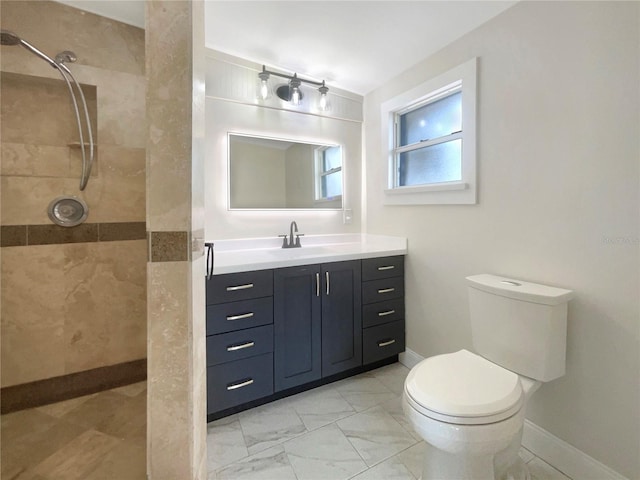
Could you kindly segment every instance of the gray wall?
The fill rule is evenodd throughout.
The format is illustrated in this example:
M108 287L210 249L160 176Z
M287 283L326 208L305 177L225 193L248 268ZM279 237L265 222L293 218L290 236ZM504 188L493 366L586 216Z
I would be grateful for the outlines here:
M533 398L527 416L533 422L629 478L640 478L639 316L639 110L639 4L635 2L522 2L365 97L366 232L406 235L410 243L407 264L407 346L424 357L472 346L464 276L485 271L573 289L577 293L569 308L567 366L566 376L543 386ZM479 203L474 206L384 206L382 188L385 160L379 144L381 103L475 56L479 57L478 135Z

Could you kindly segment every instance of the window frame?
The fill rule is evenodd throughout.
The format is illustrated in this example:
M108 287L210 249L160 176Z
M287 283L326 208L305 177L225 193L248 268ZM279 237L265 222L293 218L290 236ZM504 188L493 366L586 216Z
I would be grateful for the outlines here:
M474 58L383 103L381 107L382 144L386 166L386 173L384 180L384 205L453 204L477 204L476 156L476 118L477 58ZM462 177L460 181L443 182L406 186L397 186L398 176L398 166L397 157L401 153L457 139L462 139L462 154L461 163ZM400 128L398 120L399 116L450 95L458 91L462 92L462 132L449 135L397 148L395 144Z
M341 147L337 145L326 145L314 149L315 162L314 175L314 182L315 190L314 199L315 203L321 203L332 202L342 199L344 191L344 178L341 182L341 194L336 196L326 197L322 195L322 178L338 172L343 172L343 162L344 158ZM340 167L336 167L328 170L324 170L323 162L324 160L324 152L331 148L339 148L341 157L340 160Z

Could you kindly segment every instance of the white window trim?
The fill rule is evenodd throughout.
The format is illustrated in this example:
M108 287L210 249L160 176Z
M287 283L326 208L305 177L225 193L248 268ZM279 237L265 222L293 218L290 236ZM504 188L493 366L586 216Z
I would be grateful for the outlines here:
M384 204L389 205L454 204L477 204L476 149L476 132L477 58L474 58L426 82L383 103L381 107L382 147L386 164L383 189L384 193ZM421 103L428 99L444 95L448 91L459 86L462 82L462 137L463 141L462 154L462 179L458 182L445 182L433 184L393 188L394 178L394 118L397 113L406 111L408 107Z

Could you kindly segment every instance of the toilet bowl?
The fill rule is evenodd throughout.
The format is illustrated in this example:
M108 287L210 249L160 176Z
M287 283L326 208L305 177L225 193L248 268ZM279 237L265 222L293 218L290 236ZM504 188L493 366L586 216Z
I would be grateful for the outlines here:
M424 460L422 480L492 480L497 479L524 480L529 478L525 467L518 455L522 434L526 401L541 383L520 376L466 350L442 355L426 359L413 368L405 382L403 401L403 411L414 429L427 443L427 451Z
M412 369L406 379L403 394L403 411L414 429L425 441L426 447L421 480L529 480L529 474L518 454L520 448L527 401L542 384L564 375L565 363L567 304L573 295L572 291L486 274L467 277L472 338L476 354L466 350L426 358Z

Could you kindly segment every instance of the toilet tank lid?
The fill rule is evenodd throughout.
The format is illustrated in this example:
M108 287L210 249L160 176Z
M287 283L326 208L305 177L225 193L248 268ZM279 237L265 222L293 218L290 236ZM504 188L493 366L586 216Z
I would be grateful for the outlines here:
M470 287L490 293L523 301L547 305L558 305L568 302L573 296L573 291L509 278L490 274L480 274L466 277L467 282Z

